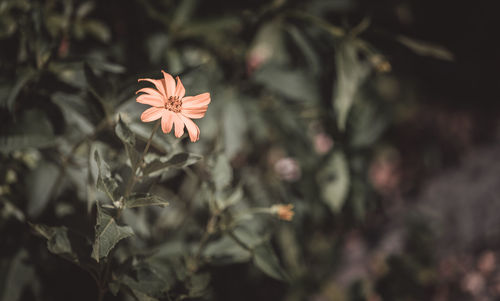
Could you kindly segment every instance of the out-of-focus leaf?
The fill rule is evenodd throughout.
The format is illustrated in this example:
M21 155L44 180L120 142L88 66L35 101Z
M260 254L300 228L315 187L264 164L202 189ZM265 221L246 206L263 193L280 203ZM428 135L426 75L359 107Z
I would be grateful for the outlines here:
M243 148L245 140L245 133L247 129L246 117L244 112L240 104L236 101L229 101L224 107L224 111L223 115L224 123L225 153L228 158L232 158Z
M58 167L52 163L42 161L26 178L26 185L31 188L27 190L28 198L28 206L27 210L29 216L34 217L38 216L43 211L51 197L50 194L55 184L58 177Z
M397 35L396 40L413 51L417 54L423 56L429 56L438 59L450 61L454 61L454 55L449 50L444 47L431 43L415 39L402 35Z
M125 202L125 207L127 208L131 208L147 206L159 206L164 207L169 205L168 201L165 200L159 197L159 196L147 194L134 194L126 199Z
M282 267L274 251L269 243L265 243L259 245L253 249L253 261L256 266L262 271L269 276L278 280L285 281L290 278L289 277Z
M136 150L135 145L136 140L135 139L135 135L130 129L126 123L121 119L121 116L119 116L119 120L115 127L115 132L116 134L124 144L127 155L131 163L132 168L137 165L140 158L140 153Z
M291 69L288 67L283 67L273 64L269 64L264 66L255 72L254 77L256 81L264 85L271 90L276 92L288 98L298 101L309 102L319 100L319 90L317 86L317 82L302 69Z
M303 32L299 30L296 26L290 24L287 26L287 30L294 41L302 53L306 60L308 68L315 75L320 69L320 62L317 54L311 45L311 42L307 38Z
M22 292L26 286L34 286L37 281L33 266L27 264L29 257L28 253L23 247L9 263L7 267L0 265L2 276L0 276L0 301L14 301L21 300Z
M115 219L104 211L98 203L97 206L97 220L95 228L95 239L93 244L93 248L91 256L93 258L98 262L99 262L101 258L106 257L119 241L123 239L131 236L134 234L132 229L128 226L120 226L116 223Z
M212 171L212 178L214 182L216 190L220 192L230 184L233 178L233 171L231 166L225 154L219 154L216 159L215 164Z
M95 73L88 63L84 63L84 71L86 82L87 80L88 87L91 93L97 98L102 101L102 98L105 93L106 89L105 85L102 79L99 78Z
M347 118L357 92L359 88L369 75L370 65L361 61L358 56L357 48L355 47L353 42L349 40L345 40L340 44L335 53L335 57L337 76L337 80L334 86L333 96L333 104L337 118L337 125L341 131L345 130Z
M21 150L29 148L42 148L54 145L56 141L54 136L43 135L29 134L22 134L18 135L11 135L0 137L0 152L6 154L16 150Z
M101 22L97 20L88 20L81 24L83 25L82 26L84 31L98 39L102 42L106 43L110 41L111 37L111 33L107 26Z
M94 152L94 157L97 164L98 169L97 188L106 193L113 202L117 201L117 194L118 184L114 178L112 178L111 174L110 169L107 163L102 160L101 159L97 150Z
M282 22L277 21L273 21L264 24L260 27L250 48L248 58L251 69L258 69L261 65L265 65L266 62L273 62L273 64L284 65L289 59L289 53L285 47Z
M342 152L335 152L330 157L322 170L317 174L317 178L321 191L321 195L324 202L328 205L332 212L338 213L342 207L345 201L349 191L350 179L349 167L346 158Z
M146 262L140 262L134 265L128 273L119 277L117 281L119 284L124 285L130 289L139 300L153 300L162 299L165 297L165 293L175 284L175 276L166 262L153 260L149 260ZM132 278L129 274L134 276Z
M164 169L171 168L183 168L191 165L197 162L202 159L202 156L190 153L177 153L165 161L163 161L160 159L156 159L149 163L142 169L144 174L147 175Z
M55 104L59 106L65 118L66 122L70 125L74 125L78 128L85 134L90 134L94 130L94 126L89 118L91 113L88 110L87 105L85 105L79 96L74 95L70 94L58 93L54 93L52 96L52 100Z
M367 147L374 143L388 126L389 121L386 116L371 103L367 101L360 101L358 105L353 105L352 114L350 121L351 129L350 144L354 147Z
M233 205L240 201L243 197L243 191L240 185L227 197L219 197L216 199L217 205L220 210L224 210L224 209Z
M226 236L224 236L218 240L207 245L203 253L203 257L212 264L220 264L222 265L249 261L252 257L251 252L238 244L233 240Z
M35 70L31 69L28 69L18 76L17 80L13 87L12 87L8 96L5 100L0 102L5 107L11 112L12 112L14 108L15 102L19 94L25 85L34 78L37 74Z
M188 287L189 292L189 296L192 298L200 297L205 296L210 282L210 275L207 273L203 273L201 274L196 274L189 278L187 283L186 284L187 289Z

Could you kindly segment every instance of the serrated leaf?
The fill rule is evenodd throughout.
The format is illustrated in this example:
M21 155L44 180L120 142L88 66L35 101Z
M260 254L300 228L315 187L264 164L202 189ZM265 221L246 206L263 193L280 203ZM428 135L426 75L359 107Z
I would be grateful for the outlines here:
M115 194L118 188L118 184L114 178L112 178L109 166L101 159L97 150L94 152L94 157L98 167L98 171L97 188L102 191L106 193L110 199L114 202L116 201L117 197Z
M343 153L339 152L332 154L322 170L318 173L317 178L321 191L322 200L327 204L333 213L338 213L342 207L345 201L349 191L350 180L349 167L346 159Z
M181 168L186 167L195 163L202 159L201 156L189 153L179 153L174 155L165 161L163 161L160 159L156 159L146 165L143 169L144 176L164 169L171 168Z
M98 203L97 205L97 220L95 228L95 239L93 244L93 248L91 256L93 258L98 262L101 258L106 257L119 241L123 239L131 236L134 234L132 229L128 226L120 226L116 223L115 219L104 211Z
M136 166L140 158L140 153L136 150L135 145L136 142L135 135L128 126L121 118L119 115L119 119L117 124L115 127L115 132L124 145L128 157L131 163L131 166Z
M135 194L126 199L125 203L125 207L127 208L131 208L147 206L159 206L164 207L169 205L168 201L165 200L160 197L155 195L143 194Z
M269 276L278 280L286 281L289 277L280 264L278 258L269 243L265 243L259 245L253 249L253 261L256 266L262 271Z

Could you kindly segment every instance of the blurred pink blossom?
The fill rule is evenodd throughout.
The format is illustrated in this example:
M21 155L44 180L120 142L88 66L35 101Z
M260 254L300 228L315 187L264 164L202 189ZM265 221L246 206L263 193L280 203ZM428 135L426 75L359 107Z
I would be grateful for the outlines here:
M286 181L293 182L299 180L301 176L301 169L298 163L295 159L289 157L285 157L280 159L274 164L274 169L276 173L280 176L280 178Z
M314 138L314 145L315 151L319 154L324 154L326 153L333 147L334 143L333 139L330 136L323 132L318 132L320 133L315 134L313 140Z

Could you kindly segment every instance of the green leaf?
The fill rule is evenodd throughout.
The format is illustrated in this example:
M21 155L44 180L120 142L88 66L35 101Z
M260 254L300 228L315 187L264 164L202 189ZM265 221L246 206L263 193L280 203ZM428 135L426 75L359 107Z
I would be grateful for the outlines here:
M30 224L33 230L42 236L47 239L47 246L48 250L52 253L60 256L70 261L77 263L79 262L77 254L73 249L68 233L68 228L64 226L60 227L52 227L41 224Z
M230 184L233 178L233 171L227 157L223 154L219 154L216 159L215 164L213 168L212 175L216 190L220 192Z
M147 206L159 206L164 207L169 205L168 201L165 200L155 195L143 194L135 194L126 199L125 203L125 207L127 208L131 208Z
M28 287L36 291L36 287L40 284L36 276L34 266L30 262L30 257L28 252L23 248L21 248L14 257L9 260L4 260L0 261L0 301L9 301L22 300L24 296L27 296L22 292Z
M423 56L427 56L442 60L453 61L455 56L447 49L439 45L419 40L402 35L397 35L396 40L413 51L417 54Z
M304 69L292 69L288 67L284 67L273 64L267 64L255 72L254 77L256 81L264 85L269 89L278 93L281 95L293 100L304 102L314 102L319 100L319 91L316 80L308 74Z
M195 163L202 159L203 157L195 154L187 153L179 153L174 155L162 163L162 158L154 160L146 165L143 169L144 176L154 172L160 171L164 169L171 168L181 168L186 167Z
M252 258L252 254L249 250L244 248L229 237L223 236L222 238L216 241L209 243L205 249L203 253L203 257L212 264L218 264L222 265L235 263L246 262Z
M117 124L115 127L115 132L124 145L128 157L131 163L131 166L136 166L140 159L140 153L136 150L135 145L136 142L135 135L128 126L121 118L119 115L119 119Z
M341 131L345 130L348 115L354 100L354 98L359 88L369 75L370 67L368 63L361 62L358 57L358 50L352 41L348 40L342 42L335 53L336 70L337 74L337 80L334 86L333 99L333 105L336 113L337 121L337 125Z
M42 213L52 196L50 194L57 183L56 182L58 177L59 171L58 167L53 163L42 161L39 165L26 176L26 185L31 188L27 191L28 201L28 205L27 210L30 217L35 217Z
M10 91L10 92L4 104L7 109L11 112L13 111L15 103L17 99L19 94L22 90L37 74L35 70L33 69L26 69L21 75L17 77L17 80L15 84Z
M201 273L203 274L196 274L191 277L189 277L187 282L186 285L189 291L189 296L192 298L202 297L202 296L206 295L210 281L210 274L206 273Z
M257 246L253 251L253 261L256 266L262 271L269 276L278 280L287 281L289 277L282 267L274 251L269 243L265 243Z
M328 205L332 212L338 213L342 207L345 201L349 191L350 180L349 167L346 158L342 152L335 152L330 157L322 170L318 173L317 178L321 191L321 195L324 202Z
M114 202L118 199L117 192L118 184L114 178L112 178L109 166L101 159L97 150L94 152L94 157L98 167L99 173L98 171L97 188L106 193L110 199Z
M106 88L105 84L102 79L99 78L95 73L88 63L84 63L84 69L85 79L86 79L89 90L95 97L101 101L102 101L106 90Z
M26 134L22 134L18 135L11 135L0 137L0 153L7 154L16 150L21 150L29 148L43 148L54 145L56 141L55 137L46 135Z
M119 241L123 239L131 236L134 234L132 229L128 226L120 226L116 223L115 219L104 211L98 203L97 206L97 220L95 228L95 238L92 252L91 257L95 259L98 263L101 258L106 257Z
M119 115L119 119L117 124L115 127L115 132L116 134L123 143L128 144L135 146L135 135L128 126L121 118Z

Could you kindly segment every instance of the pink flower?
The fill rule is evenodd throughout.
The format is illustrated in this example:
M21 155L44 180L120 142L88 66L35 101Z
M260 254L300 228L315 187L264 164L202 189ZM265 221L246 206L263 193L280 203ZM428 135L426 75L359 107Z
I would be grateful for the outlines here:
M175 124L175 136L178 138L182 136L184 132L184 126L186 126L191 142L199 141L200 129L191 119L203 118L211 100L209 93L205 93L194 96L189 96L185 97L185 89L178 76L177 79L177 85L171 75L163 71L164 78L156 80L154 79L140 79L137 81L148 81L154 84L157 89L149 88L143 88L137 91L136 94L141 92L145 93L138 96L136 101L140 103L150 105L152 107L144 111L141 116L141 121L146 122L154 121L161 118L161 128L164 133L169 133Z

